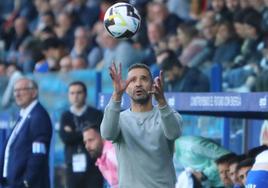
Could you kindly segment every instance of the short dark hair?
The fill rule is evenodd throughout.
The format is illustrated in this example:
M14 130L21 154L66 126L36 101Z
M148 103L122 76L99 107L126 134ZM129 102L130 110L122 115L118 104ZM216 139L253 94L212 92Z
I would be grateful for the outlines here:
M141 63L136 63L132 65L128 68L128 72L129 72L134 69L139 68L147 70L147 72L148 72L151 79L152 81L153 79L153 77L149 67L145 64Z
M161 69L165 71L167 71L173 69L174 66L176 66L180 68L184 67L183 66L179 60L178 59L174 51L173 51L169 49L164 49L166 50L161 51L158 55L166 54L167 55L160 63L159 61L160 67Z
M236 154L231 152L231 153L226 154L222 156L215 160L215 162L217 165L226 163L230 164L230 161L237 156L236 155Z
M239 163L244 160L246 159L246 155L244 154L240 155L238 155L234 157L234 158L230 160L229 164L231 165L232 164Z
M84 83L81 81L74 81L70 83L68 87L69 88L72 86L77 85L81 86L83 90L83 91L87 96L87 88L85 84L86 83Z
M62 46L63 44L63 43L59 38L55 37L51 37L49 38L48 38L43 41L41 46L42 50L47 50L51 48L58 48Z
M82 132L88 131L89 129L93 129L100 134L100 125L99 127L97 123L90 122L86 122L85 125L85 127L83 127Z
M244 167L252 167L254 165L255 159L253 158L246 158L245 160L241 161L238 165L236 169L237 171Z

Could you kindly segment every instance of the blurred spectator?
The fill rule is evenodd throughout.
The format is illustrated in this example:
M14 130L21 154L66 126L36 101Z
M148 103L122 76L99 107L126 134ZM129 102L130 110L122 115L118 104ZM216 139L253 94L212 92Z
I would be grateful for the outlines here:
M243 18L244 22L243 26L245 39L242 45L240 54L236 57L232 66L234 69L226 72L223 76L225 86L225 90L232 91L248 92L254 89L256 75L259 72L258 65L261 59L261 52L259 49L259 45L261 44L263 36L261 30L261 15L255 10L249 9Z
M59 72L62 73L66 73L72 70L72 58L68 55L63 57L62 57L59 63L60 64L60 68Z
M230 162L231 161L236 157L236 154L232 153L231 153L224 155L219 158L215 161L217 165L221 180L223 182L224 186L225 187L229 187L233 186L233 182L231 180L229 176L229 172Z
M42 60L36 63L34 71L37 72L41 73L45 73L51 71L55 71L59 70L59 61L62 57L66 55L65 48L64 44L58 39L56 38L48 38L42 42L42 52L45 58Z
M225 0L211 0L211 7L212 9L215 13L215 19L218 21L227 20L231 20L232 17L231 14L227 8L225 4Z
M34 34L36 35L36 37L42 41L43 41L49 38L56 38L57 36L54 30L52 30L54 29L50 27L46 27L44 28L38 32Z
M122 70L125 71L127 70L129 66L137 62L140 62L143 58L143 56L144 52L138 49L134 48L131 41L127 40L118 40L114 38L113 38L103 29L103 31L99 34L98 39L99 44L103 49L103 57L102 61L96 66L100 69L104 68L108 68L112 63L113 62L117 62L122 64Z
M218 170L216 165L215 160L229 153L229 151L220 146L213 141L207 138L196 136L182 136L175 141L175 151L174 155L175 161L181 164L185 168L191 169L192 176L194 176L200 183L207 183L205 187L220 187L223 185L220 179ZM179 184L184 182L178 182Z
M255 188L262 187L267 187L268 185L268 150L266 150L257 155L255 162L253 166L247 175L246 186L247 187L251 188L252 187L257 187Z
M161 2L153 2L155 1L148 3L147 16L147 20L150 22L155 22L159 24L162 24L166 31L166 34L175 34L176 32L176 28L184 21L176 15L172 13L169 12L165 4Z
M98 20L100 12L100 9L98 5L93 7L88 7L86 4L86 0L72 0L71 2L70 0L66 6L66 10L73 15L74 23L76 25L88 26L86 27L92 28L93 26Z
M165 91L172 92L208 92L209 90L209 83L207 77L201 72L196 68L190 68L181 64L179 60L177 58L174 52L170 50L165 50L159 54L157 58L158 62L159 65L164 72L165 78Z
M35 63L39 61L44 58L41 47L41 41L35 37L28 37L21 45L18 51L19 53L19 58L17 63L24 73L32 73L34 69L35 65Z
M40 15L40 19L38 23L36 24L38 24L37 27L34 32L36 36L36 33L39 33L41 31L45 28L54 28L56 20L55 21L55 17L52 11L47 11L45 12Z
M192 66L193 66L197 67L209 77L210 77L210 74L211 62L215 49L214 43L215 43L217 31L218 31L218 23L216 22L215 15L214 11L210 10L209 10L204 13L204 15L200 21L197 25L197 27L199 31L199 35L206 40L206 43L202 50L197 54L196 54L194 59L192 59Z
M15 63L10 63L12 64L8 64L6 71L6 75L7 75L9 79L8 84L3 94L1 102L1 106L5 108L10 107L8 106L12 103L13 95L13 90L14 84L15 84L17 80L21 79L23 76L21 72Z
M268 0L264 0L264 8L262 12L262 28L264 32L265 30L265 34L268 30L268 19L267 21L268 17Z
M250 7L250 3L248 2L251 0L239 0L240 7L241 9L245 9Z
M233 184L233 188L242 188L243 186L240 182L238 174L237 169L238 164L246 158L246 155L239 155L235 157L231 160L230 159L229 166L229 179L231 180Z
M19 57L18 52L18 50L20 46L23 42L27 38L31 36L31 34L28 28L28 23L26 19L27 18L22 17L18 17L15 21L14 26L15 31L10 44L8 51L7 58L9 62L17 62Z
M87 69L87 63L83 57L82 57L76 56L78 57L72 58L72 70L81 70L85 69L83 70Z
M225 0L225 3L228 10L231 14L233 14L239 10L240 8L239 0Z
M100 127L95 124L91 124L93 125L89 125L83 129L83 140L86 148L91 157L91 158L96 159L96 161L95 165L98 166L98 167L100 171L111 188L118 188L118 171L117 166L118 168L117 160L115 152L115 149L111 142L106 140L103 140L100 134Z
M199 36L198 31L192 23L183 23L185 24L181 24L177 29L177 35L179 39L179 41L181 45L182 51L179 57L179 59L184 66L186 65L190 67L193 67L194 65L193 61L198 54L201 53L201 52L206 45L206 41L202 38Z
M55 30L57 37L63 41L64 41L64 43L69 50L73 47L74 43L74 32L76 25L74 25L73 17L69 12L65 11L64 11L60 13L59 14L56 18L56 25Z
M251 169L254 163L255 159L253 158L248 158L244 160L239 163L237 167L237 171L240 183L241 184L244 186L246 185L247 175L248 173Z
M235 31L233 25L230 21L223 21L218 24L218 31L216 35L215 46L215 51L212 60L213 63L217 63L221 64L224 69L224 70L229 68L232 66L232 62L235 57L239 54L240 50L240 44L238 39L236 36Z
M167 3L168 11L169 9L170 13L174 13L175 14L180 18L187 21L192 19L190 14L191 2L192 1L186 0L168 0Z
M66 7L65 5L67 4L68 0L49 0L49 4L52 12L53 12L54 16L57 17Z
M101 57L102 55L100 50L96 50L96 44L93 44L93 40L91 36L90 31L84 27L80 27L82 26L78 27L77 27L75 31L75 36L74 45L70 53L70 54L73 59L77 57L82 57L86 62L86 66L90 68L95 68L97 64L101 59Z
M90 158L84 146L82 132L83 128L92 123L100 125L102 118L102 112L86 104L87 93L87 89L85 83L78 81L70 83L68 90L68 96L70 104L70 109L64 112L61 117L60 124L60 136L64 144L65 160L67 167L66 171L67 179L67 188L102 188L103 184L103 178L99 170L95 165L95 159Z
M6 66L4 62L3 64L0 60L0 77L6 76Z
M249 2L250 6L254 8L254 9L260 13L262 12L265 6L264 4L264 0L249 0Z
M147 26L147 35L149 42L145 49L145 56L143 62L147 65L149 66L154 64L156 61L156 55L159 45L159 44L161 41L165 36L165 29L163 25L163 24L155 22L149 22Z
M45 12L49 12L51 8L49 2L50 1L44 0L33 0L34 5L35 9L37 12L37 14L30 23L30 29L33 34L34 32L38 30L36 29L41 29L40 26L40 25L44 25L42 24L41 23L43 22L41 18L44 14Z

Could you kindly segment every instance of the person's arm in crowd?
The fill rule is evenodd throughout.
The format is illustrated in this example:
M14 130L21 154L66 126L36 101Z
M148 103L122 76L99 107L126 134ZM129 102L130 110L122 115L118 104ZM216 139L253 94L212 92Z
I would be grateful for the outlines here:
M68 115L64 113L61 118L60 123L60 136L62 140L65 144L75 144L82 141L83 139L82 133L74 130L73 129L70 125L70 121L67 116Z

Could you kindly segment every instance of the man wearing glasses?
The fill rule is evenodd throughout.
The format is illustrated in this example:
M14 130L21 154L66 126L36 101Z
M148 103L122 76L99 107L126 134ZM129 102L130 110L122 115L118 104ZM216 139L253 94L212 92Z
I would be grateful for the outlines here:
M48 163L49 155L49 150L52 133L52 125L48 113L38 101L38 86L34 81L26 78L22 78L17 80L14 86L14 97L17 105L21 108L19 114L20 116L16 122L13 130L8 138L1 157L0 164L0 182L3 187L8 188L25 188L29 187L34 188L50 188L49 173L49 167Z

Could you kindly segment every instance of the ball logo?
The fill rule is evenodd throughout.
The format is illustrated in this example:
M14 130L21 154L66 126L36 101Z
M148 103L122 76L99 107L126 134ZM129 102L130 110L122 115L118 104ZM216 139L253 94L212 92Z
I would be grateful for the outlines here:
M106 12L104 16L104 26L107 31L113 38L120 39L126 39L130 38L136 34L139 29L141 20L141 18L137 10L133 5L126 3L120 2L122 3L117 3L111 6Z

